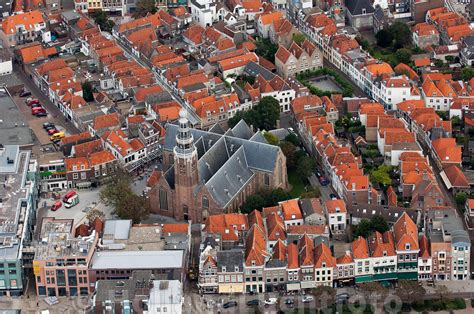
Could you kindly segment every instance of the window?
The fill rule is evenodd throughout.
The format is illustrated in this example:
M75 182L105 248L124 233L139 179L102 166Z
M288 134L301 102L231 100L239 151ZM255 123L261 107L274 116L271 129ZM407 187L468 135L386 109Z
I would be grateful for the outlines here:
M160 188L159 191L159 195L160 209L163 210L168 210L167 192L164 188Z
M77 180L79 176L78 177L78 173L73 173L73 179Z
M206 209L210 208L209 207L209 201L207 197L206 196L202 196L202 207Z
M270 184L270 178L268 174L265 174L264 177L264 184L267 186L271 185Z

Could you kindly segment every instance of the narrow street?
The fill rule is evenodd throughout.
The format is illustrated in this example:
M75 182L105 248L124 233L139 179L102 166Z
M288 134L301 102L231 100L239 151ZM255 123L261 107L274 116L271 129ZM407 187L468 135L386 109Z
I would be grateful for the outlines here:
M53 123L60 124L65 128L66 132L70 134L75 134L80 132L69 120L67 120L64 116L58 107L53 104L49 99L34 83L31 78L30 78L22 71L17 64L14 68L14 73L21 79L24 84L24 87L31 92L33 97L38 98L43 107L49 112L48 121ZM25 104L17 104L18 106Z

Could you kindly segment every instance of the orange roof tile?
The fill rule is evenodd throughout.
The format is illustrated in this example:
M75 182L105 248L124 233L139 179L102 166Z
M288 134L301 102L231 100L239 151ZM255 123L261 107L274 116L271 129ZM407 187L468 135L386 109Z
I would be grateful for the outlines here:
M259 18L259 19L263 25L268 25L279 19L283 18L283 13L279 11L274 11L276 12L273 12L265 14L261 14Z
M289 200L281 202L280 201L280 205L282 209L283 216L285 221L299 219L303 219L302 215L301 210L299 206L298 199L291 199L293 200Z
M369 258L369 252L368 245L366 239L360 236L360 237L355 240L351 243L351 247L353 255L355 259L362 259Z
M70 172L71 171L80 171L91 169L89 159L85 157L77 157L75 158L67 158L64 160L66 171ZM83 167L84 169L81 168Z
M101 151L92 153L89 155L89 159L92 167L100 165L111 162L115 160L115 158L111 152L107 150L103 150Z
M37 24L43 24L43 26L45 22L42 13L39 11L29 11L31 12L22 13L10 16L5 17L2 23L2 28L4 33L8 35L13 34L17 32L17 27L21 26L24 30L28 32L33 30Z
M170 223L166 224L163 224L162 227L162 233L188 233L189 231L189 225L185 223Z
M337 258L336 260L336 264L338 265L349 264L354 262L352 255L350 252L348 252L343 255Z
M299 257L298 247L296 244L292 243L291 242L288 246L287 250L288 252L288 269L294 269L299 268L299 261L298 257Z
M366 66L367 71L368 71L373 75L371 76L393 75L394 73L393 69L391 67L388 63L382 62L384 63L378 63L370 64Z
M106 128L120 126L120 121L119 114L115 112L115 113L108 114L95 117L94 121L93 126L95 130L98 130Z
M315 258L314 267L317 268L332 268L336 267L336 258L333 256L331 251L329 247L324 243L319 243L314 250L315 254Z
M325 225L289 225L287 228L287 234L295 234L302 235L306 234L311 235L320 235L327 234L329 231L327 226Z
M433 148L437 154L443 164L445 162L454 163L461 163L462 159L462 154L461 147L457 146L456 139L452 138L440 138L432 141Z
M345 201L341 199L337 199L335 200L326 200L325 205L327 210L329 214L340 213L347 213Z
M394 225L393 228L395 238L396 248L397 251L405 251L407 247L407 244L409 244L409 250L419 250L418 241L418 230L416 225L407 213L403 213L401 217L397 221Z

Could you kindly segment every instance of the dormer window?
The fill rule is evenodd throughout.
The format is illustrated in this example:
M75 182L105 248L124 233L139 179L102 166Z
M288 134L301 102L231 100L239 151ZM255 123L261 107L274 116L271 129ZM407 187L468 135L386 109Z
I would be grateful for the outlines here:
M326 267L326 263L324 261L322 264L323 269L324 268Z
M222 272L226 272L226 266L222 266Z
M256 266L256 264L255 260L252 260L251 263L252 266Z
M235 272L239 272L239 266L235 266L234 270Z
M383 256L386 257L387 255L387 251L383 251Z
M405 250L410 250L410 245L411 244L407 243L405 245Z

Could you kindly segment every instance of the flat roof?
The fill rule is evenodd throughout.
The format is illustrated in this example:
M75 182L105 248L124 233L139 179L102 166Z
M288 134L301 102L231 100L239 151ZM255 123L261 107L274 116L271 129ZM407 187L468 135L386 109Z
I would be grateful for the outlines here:
M168 269L183 268L183 256L184 252L181 250L171 250L169 251L107 251L95 252L92 259L91 269L95 270L118 269L163 269L170 268Z
M28 124L25 120L5 88L0 88L0 143L4 145L17 145L24 146L33 144L33 136Z
M25 218L28 204L27 200L29 192L29 188L26 181L29 162L29 152L25 151L20 151L18 145L8 145L0 149L0 176L4 181L4 185L0 190L0 198L2 202L0 221L0 258L11 259L16 259L19 251L19 246L24 228L22 223L20 227L20 220Z

